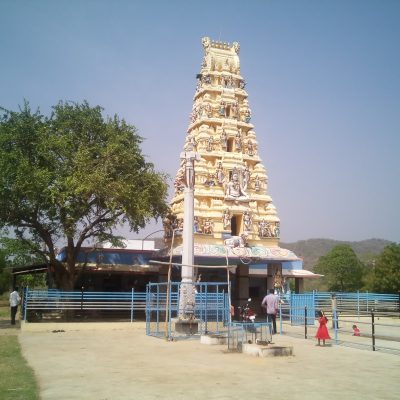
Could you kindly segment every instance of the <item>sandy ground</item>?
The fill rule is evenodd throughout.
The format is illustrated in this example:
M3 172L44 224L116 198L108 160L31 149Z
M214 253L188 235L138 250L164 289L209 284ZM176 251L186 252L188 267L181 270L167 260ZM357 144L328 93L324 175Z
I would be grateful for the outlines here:
M37 374L42 400L76 400L165 399L310 399L398 399L400 390L400 356L334 345L323 347L316 346L314 341L280 335L273 336L276 345L293 345L295 355L288 357L260 358L238 353L227 353L227 346L202 344L197 340L168 341L146 336L144 323L136 323L73 324L51 325L37 324L21 330L19 336L24 355ZM52 332L52 330L64 330L64 332Z

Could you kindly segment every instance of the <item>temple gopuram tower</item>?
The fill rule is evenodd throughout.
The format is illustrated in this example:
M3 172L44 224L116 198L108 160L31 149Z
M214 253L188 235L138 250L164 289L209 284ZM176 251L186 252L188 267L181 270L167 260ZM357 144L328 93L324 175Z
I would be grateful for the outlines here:
M296 268L302 268L300 259L292 252L279 247L280 227L280 220L268 190L268 175L261 159L255 128L252 122L252 114L245 88L246 84L241 72L239 56L240 45L236 41L232 44L212 41L206 36L202 41L204 53L200 71L197 75L197 84L187 133L183 147L183 152L197 152L200 156L200 160L194 163L195 178L194 191L194 256L196 265L225 265L228 259L229 265L235 266L236 296L239 303L249 296L262 298L268 288L282 286L285 279L286 264L297 262ZM172 248L174 259L179 262L179 256L182 252L182 237L174 234L183 225L185 162L183 158L174 180L174 193L171 203L171 216L164 221L166 247L164 255L166 260Z

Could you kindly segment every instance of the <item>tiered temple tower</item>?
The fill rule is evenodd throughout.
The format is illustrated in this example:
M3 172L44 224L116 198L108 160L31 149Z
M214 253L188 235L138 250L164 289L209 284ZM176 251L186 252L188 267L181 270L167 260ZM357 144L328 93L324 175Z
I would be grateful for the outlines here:
M296 279L296 291L301 291L303 275L296 275L294 268L302 268L301 261L293 252L279 247L280 221L276 209L268 192L268 176L259 154L257 138L251 119L252 115L245 88L246 84L240 70L239 43L232 44L212 41L207 37L202 39L204 54L195 92L188 130L183 149L182 155L196 153L201 157L194 164L195 179L194 188L194 265L234 266L234 296L240 304L254 291L253 298L261 297L270 288L284 288L285 275ZM159 252L159 260L180 262L184 238L176 233L183 225L184 212L185 166L185 157L183 157L175 178L173 198L171 202L171 214L164 221L166 247Z
M258 152L258 144L251 118L251 114L244 80L240 72L239 45L236 41L232 45L220 42L213 42L208 38L203 38L204 56L200 72L197 76L197 84L184 151L197 151L202 159L194 164L196 177L194 213L195 243L223 244L224 240L232 236L241 236L249 245L258 243L268 247L278 246L280 221L268 191L268 176ZM180 222L183 217L183 196L184 162L182 162L175 179L175 190L171 205L172 212Z

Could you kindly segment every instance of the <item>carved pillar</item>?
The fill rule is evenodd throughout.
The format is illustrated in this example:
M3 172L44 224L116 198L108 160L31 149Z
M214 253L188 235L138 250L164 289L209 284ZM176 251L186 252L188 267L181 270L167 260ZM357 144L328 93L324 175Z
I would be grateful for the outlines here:
M194 314L195 300L195 296L193 284L194 270L193 272L194 256L194 236L193 232L194 220L194 190L195 180L194 161L200 161L200 155L194 151L182 152L181 157L185 162L185 177L184 200L184 214L183 237L182 260L181 276L182 276L180 291L180 302L179 306L180 318L192 318Z

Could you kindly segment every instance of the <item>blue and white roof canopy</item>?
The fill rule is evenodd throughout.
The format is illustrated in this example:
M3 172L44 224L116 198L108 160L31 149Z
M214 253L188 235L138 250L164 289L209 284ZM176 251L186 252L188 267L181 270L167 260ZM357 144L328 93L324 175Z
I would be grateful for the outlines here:
M228 266L234 266L244 263L249 265L249 273L253 276L267 276L268 270L268 264L282 263L282 275L286 277L305 278L312 278L321 276L302 269L303 260L297 256L292 251L278 247L251 246L247 247L231 247L223 245L194 244L194 264L199 266L203 265ZM164 248L155 254L155 259L166 261L171 257L170 248ZM176 261L179 260L182 254L182 245L173 248L172 260Z

